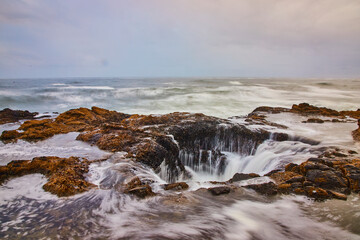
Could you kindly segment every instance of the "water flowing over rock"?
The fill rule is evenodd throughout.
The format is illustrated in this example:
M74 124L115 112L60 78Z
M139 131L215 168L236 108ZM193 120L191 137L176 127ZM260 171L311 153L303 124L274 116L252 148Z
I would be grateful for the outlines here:
M90 109L82 108L70 110L61 114L55 119L32 120L24 122L17 130L4 131L1 136L1 140L5 143L13 142L19 139L27 141L40 141L56 135L75 131L80 133L76 139L97 146L101 149L113 152L126 152L126 158L152 168L163 179L170 184L163 185L165 190L186 190L189 186L184 182L178 182L180 177L185 180L192 177L191 173L186 168L212 175L223 175L229 164L229 154L245 157L254 155L260 145L267 141L290 141L299 142L310 145L318 145L318 141L301 137L291 136L283 132L269 132L260 128L251 130L244 125L229 120L198 114L182 113L178 112L161 115L130 115L93 107ZM312 158L299 165L291 163L285 166L285 171L278 170L270 172L267 176L271 177L275 183L252 184L246 187L269 196L279 193L287 194L292 193L304 195L320 200L332 198L345 199L350 192L359 192L359 181L360 177L359 160L347 158L349 156L338 151L324 153L317 158ZM2 182L11 177L37 172L48 176L50 181L43 188L60 196L66 196L87 190L93 186L84 180L83 174L88 171L88 160L81 161L77 158L59 159L47 157L36 172L33 166L39 166L39 159L35 158L31 161L13 162L9 165L1 168L2 173L1 177ZM347 111L339 112L330 109L316 107L305 103L297 105L293 105L292 109L264 107L257 108L247 117L273 127L286 128L266 121L266 117L258 113L263 112L274 114L282 112L288 112L308 116L317 115L330 117L343 118L347 116L357 117L359 111ZM119 188L124 192L143 198L155 195L149 183L135 176L131 181ZM259 177L256 173L232 173L228 179L217 181L209 181L209 183L226 185L212 191L226 194L228 188L237 182ZM59 169L63 169L71 179L64 179L57 175ZM319 118L309 118L308 123L322 122ZM69 187L65 185L66 181L75 183ZM73 172L69 168L80 169ZM45 164L50 164L52 170Z
M44 190L52 193L60 197L69 196L86 191L95 186L85 180L84 174L88 172L89 161L85 159L81 159L74 157L67 158L49 157L36 157L30 161L28 160L21 160L13 161L4 166L0 166L0 184L11 178L36 173L40 173L48 177L48 182L43 187Z
M203 168L211 172L216 168L219 174L223 171L226 164L226 158L222 152L235 152L241 155L251 155L258 145L270 137L270 133L263 130L250 130L240 124L236 124L224 119L198 114L181 113L177 112L163 115L130 115L93 107L90 109L82 108L70 110L61 114L55 119L32 120L24 122L17 130L5 132L1 135L1 141L10 142L20 139L28 141L37 141L49 138L56 134L67 133L73 131L82 132L77 139L97 146L101 149L115 152L124 151L132 158L151 167L157 172L161 171L163 161L167 169L166 180L172 182L181 174L186 175L184 165L198 169Z

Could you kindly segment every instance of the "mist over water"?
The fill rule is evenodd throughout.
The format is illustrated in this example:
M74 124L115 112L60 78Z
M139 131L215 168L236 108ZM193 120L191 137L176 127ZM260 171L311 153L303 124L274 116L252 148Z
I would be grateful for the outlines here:
M200 154L207 152L209 158L206 164L200 163L199 159L190 152L180 151L180 157L191 177L180 176L178 181L186 181L191 188L181 194L181 203L177 203L180 192L167 192L161 186L168 181L166 166L162 166L160 172L126 158L126 153L110 153L76 140L78 133L61 134L40 142L32 143L21 141L8 144L0 143L0 165L4 165L13 160L28 159L39 156L84 157L90 160L107 158L105 162L92 163L86 179L99 187L82 194L66 198L59 198L44 191L41 186L47 181L43 175L33 174L10 180L0 187L0 238L17 239L61 239L65 236L70 239L236 239L244 240L287 239L300 239L353 240L359 239L359 196L350 196L350 201L330 200L324 203L316 203L304 197L294 196L279 196L272 198L261 196L250 190L238 189L225 196L211 196L205 188L214 187L209 181L228 181L236 172L265 174L290 162L299 163L316 155L321 147L338 146L360 150L360 146L352 140L350 133L356 126L355 122L337 124L329 122L315 126L302 123L303 118L286 113L268 117L273 122L286 125L289 129L279 129L275 127L252 125L246 126L253 130L265 128L270 131L287 133L295 139L279 142L270 138L244 154L229 149L222 151L226 158L225 162L211 158L211 150L201 150ZM23 109L42 113L63 112L72 108L96 106L127 113L156 114L178 111L197 112L224 118L245 115L261 105L284 107L303 102L340 110L357 110L360 106L360 80L313 80L239 79L88 79L75 78L71 79L31 79L0 80L0 108ZM129 170L143 179L147 179L157 197L140 200L116 190L118 186L130 179ZM267 176L237 183L239 186L272 181ZM0 132L18 128L20 123L0 125ZM317 140L319 144L295 140L300 138ZM245 123L243 118L231 118L232 122ZM220 163L223 169L219 171Z
M288 107L295 103L306 102L316 105L328 107L339 110L352 109L357 109L360 98L358 91L360 87L360 80L315 80L294 79L290 80L268 79L178 79L136 79L96 78L92 79L84 78L67 79L18 79L12 80L6 79L0 80L0 108L7 107L42 112L62 112L72 108L96 106L127 113L150 114L167 113L176 111L199 112L218 117L227 117L247 114L260 105Z

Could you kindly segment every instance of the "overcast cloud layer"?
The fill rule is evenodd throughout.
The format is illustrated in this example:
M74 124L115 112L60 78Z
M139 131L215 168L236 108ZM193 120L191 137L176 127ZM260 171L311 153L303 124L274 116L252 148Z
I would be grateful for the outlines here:
M159 0L42 0L0 0L0 78L27 77L161 77L169 76L180 77L202 76L217 77L228 76L251 77L360 77L360 0Z

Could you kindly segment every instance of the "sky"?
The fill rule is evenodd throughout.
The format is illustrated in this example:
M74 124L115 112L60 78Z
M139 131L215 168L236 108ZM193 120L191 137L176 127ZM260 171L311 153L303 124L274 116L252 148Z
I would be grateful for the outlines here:
M0 78L115 77L221 77L334 78L360 78L360 0L75 0L0 0Z

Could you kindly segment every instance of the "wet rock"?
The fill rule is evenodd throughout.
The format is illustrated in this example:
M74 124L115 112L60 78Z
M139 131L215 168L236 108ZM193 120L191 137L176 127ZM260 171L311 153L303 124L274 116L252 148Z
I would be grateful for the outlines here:
M38 114L37 112L33 112L18 110L12 110L8 108L6 108L0 111L0 124L10 123L25 119L34 119L34 117Z
M131 194L135 195L140 198L144 198L152 196L155 196L155 193L153 193L152 188L148 185L145 185L141 186L128 190L128 193Z
M285 171L289 171L293 172L300 173L300 168L298 164L290 163L285 166Z
M332 190L345 191L342 189L347 189L348 186L347 179L342 177L342 175L340 172L332 171L327 170L327 171L318 170L314 169L315 170L309 170L306 174L306 179L312 182L316 185L314 186L320 187L326 189Z
M14 130L11 130L7 131L3 131L0 137L0 140L4 142L5 143L14 141L21 136L21 133L17 132L19 131Z
M360 141L360 118L358 121L358 129L354 130L352 133L353 139L356 141Z
M297 105L295 104L293 105L290 111L291 112L303 115L317 115L333 117L336 116L341 116L341 112L340 114L338 111L323 107L318 107L311 105L307 103L301 103Z
M139 177L135 177L129 181L125 186L124 192L130 194L134 195L140 198L144 198L153 196L157 195L152 191L152 189L149 184L146 184L141 181Z
M212 194L217 196L218 195L226 194L230 193L231 189L230 187L224 186L220 186L222 187L218 187L208 188L208 192L209 190Z
M48 178L48 182L43 187L45 191L55 194L60 197L69 196L86 191L95 186L85 180L84 174L88 172L89 161L80 159L75 157L66 158L50 157L37 157L30 160L23 160L13 161L4 166L0 166L0 184L11 178L17 177L29 174L38 173L43 174Z
M176 182L178 183L166 184L164 185L164 189L167 190L177 190L175 191L185 190L189 188L189 185L187 183L183 182Z
M295 176L297 177L293 177L287 180L286 183L294 183L299 182L301 183L305 181L305 177L301 176Z
M257 184L244 186L244 188L247 188L252 189L259 193L264 195L271 196L276 195L278 193L278 189L276 185L272 182L267 182L269 183Z
M253 112L253 113L258 112L264 112L269 113L276 114L284 112L288 112L290 110L286 108L276 107L261 106L261 107L256 108Z
M317 118L310 118L307 120L302 122L305 123L324 123L324 120Z
M275 169L263 175L266 176L270 176L274 174L275 173L281 172L284 170L280 169Z
M337 192L329 190L328 192L333 198L341 200L347 200L347 196L344 194Z
M270 177L277 183L285 183L291 179L300 179L304 176L296 172L286 171L284 172L276 172L268 176Z
M360 171L359 167L356 166L356 161L355 164L348 164L341 167L341 169L348 180L349 182L349 186L351 191L358 192L360 191ZM360 160L359 161L360 163Z
M314 187L312 186L307 186L309 187L305 187L305 192L307 196L312 198L318 201L322 201L331 198L331 194L330 196L327 191L321 188Z
M53 136L57 134L62 134L75 131L79 132L93 129L99 126L105 122L120 121L125 118L129 117L129 115L94 107L91 110L86 108L73 109L61 114L55 119L51 119L35 120L27 121L22 124L19 129L23 131L17 139L23 139L29 141L37 141L46 139Z
M246 174L244 173L236 173L229 181L229 182L233 183L231 182L236 182L246 180L253 178L259 177L261 176L255 173Z

